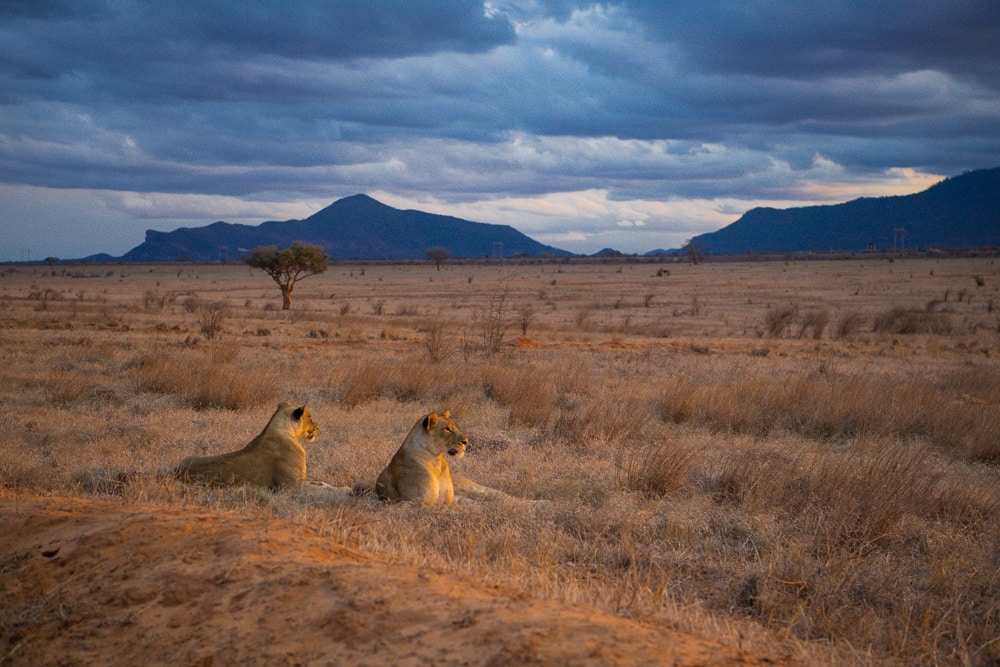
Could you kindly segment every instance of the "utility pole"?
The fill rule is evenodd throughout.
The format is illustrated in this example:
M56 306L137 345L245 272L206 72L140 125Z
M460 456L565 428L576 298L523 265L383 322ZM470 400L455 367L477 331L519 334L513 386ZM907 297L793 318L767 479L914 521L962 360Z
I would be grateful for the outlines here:
M898 242L900 253L901 255L905 256L905 228L901 227L893 227L893 255L894 259L897 255L896 251Z

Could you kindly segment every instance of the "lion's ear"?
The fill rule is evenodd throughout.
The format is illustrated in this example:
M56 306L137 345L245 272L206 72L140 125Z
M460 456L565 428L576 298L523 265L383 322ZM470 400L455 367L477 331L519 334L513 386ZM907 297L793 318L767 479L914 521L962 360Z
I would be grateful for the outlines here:
M300 420L304 413L305 405L296 409L292 414L293 417L296 421Z
M442 417L447 420L448 419L450 419L450 410L447 410L447 409L442 413Z
M433 429L437 424L439 419L437 414L433 412L429 413L424 420L424 428L429 431Z

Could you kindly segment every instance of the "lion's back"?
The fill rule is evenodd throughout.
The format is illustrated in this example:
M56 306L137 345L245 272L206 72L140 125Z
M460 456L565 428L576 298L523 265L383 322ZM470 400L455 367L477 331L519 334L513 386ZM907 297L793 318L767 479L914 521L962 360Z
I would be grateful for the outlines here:
M233 485L247 483L267 487L273 486L272 466L266 464L243 450L214 456L193 456L185 458L175 469L175 474L181 478L213 485Z

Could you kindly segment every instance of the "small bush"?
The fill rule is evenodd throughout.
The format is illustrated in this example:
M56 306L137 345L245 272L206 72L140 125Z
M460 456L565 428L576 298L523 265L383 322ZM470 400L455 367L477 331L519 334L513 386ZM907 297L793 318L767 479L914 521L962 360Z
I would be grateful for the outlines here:
M190 313L194 313L200 310L204 306L204 302L200 299L193 296L188 296L182 303L182 307L185 312Z
M640 492L645 496L653 498L666 496L684 487L691 469L693 458L688 450L671 442L656 442L635 450L629 449L619 456L617 469L620 482L628 489Z
M378 360L374 360L370 362L353 364L347 371L337 387L339 400L346 408L352 408L376 399L385 394L389 375L391 371L387 363Z
M222 332L224 322L229 314L229 307L225 302L217 301L211 303L202 305L199 310L199 330L208 340L212 340Z
M619 395L609 395L615 392L604 391L583 401L564 402L554 427L554 434L577 446L589 447L596 443L615 446L644 437L647 428L654 420L653 405L642 396L625 392Z
M535 315L535 309L533 305L529 303L523 303L515 308L522 335L526 337L529 326L533 320Z
M239 348L234 345L223 345L215 344L205 349L196 349L182 354L168 355L154 353L137 358L126 366L132 375L136 391L178 395L187 404L197 409L220 408L238 410L269 403L275 400L276 388L269 376L255 365L241 365L237 363Z
M145 310L149 310L154 307L162 306L161 298L154 290L145 290L143 297L143 307Z
M839 339L845 339L857 332L861 328L864 323L864 316L860 313L854 311L850 311L842 314L838 320L835 331L835 336Z
M440 317L437 317L423 338L422 344L430 359L434 363L439 363L444 361L451 357L456 351L456 345L454 336L451 332L451 327L444 324Z
M814 340L820 340L829 321L829 312L824 310L822 311L812 311L804 314L802 320L798 336L801 340L811 329Z
M507 333L514 322L509 303L511 292L510 280L504 280L490 295L486 303L479 311L477 319L482 338L482 349L485 356L492 356L500 352L505 342Z
M919 310L913 310L900 307L894 307L876 316L872 330L877 333L896 334L924 334L947 335L952 333L953 327L947 313L931 309Z
M45 392L50 401L56 404L74 403L87 397L91 390L90 380L87 374L68 370L54 372L46 378L45 387Z
M482 378L483 391L486 396L509 409L510 420L513 425L536 427L543 427L556 411L557 396L555 384L548 369L541 368L531 365L514 367L508 366L489 366L483 369Z
M345 408L355 408L369 402L385 398L395 399L404 402L437 400L449 395L457 380L448 367L411 362L395 362L387 360L374 359L353 363L343 370L343 375L339 379L331 378L337 398Z
M766 335L771 338L778 338L782 337L786 329L791 325L795 318L797 313L797 308L792 306L787 307L772 309L766 313L764 322L765 326Z

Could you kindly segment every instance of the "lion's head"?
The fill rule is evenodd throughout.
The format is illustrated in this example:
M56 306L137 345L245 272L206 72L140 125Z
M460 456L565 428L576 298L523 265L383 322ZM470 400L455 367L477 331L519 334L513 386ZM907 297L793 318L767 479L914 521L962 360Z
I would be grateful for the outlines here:
M468 445L468 439L455 423L450 418L450 412L446 410L440 415L434 412L429 413L423 420L423 429L439 449L439 451L456 458L462 458Z
M318 426L312 417L306 405L297 408L293 408L287 404L282 404L283 410L287 415L288 419L292 426L296 438L302 438L311 443L315 438L318 432Z
M421 500L425 505L440 502L449 503L455 502L451 474L445 455L457 458L464 456L469 440L451 419L448 410L440 414L432 412L418 419L389 463L376 480L375 490L380 499L387 501Z

